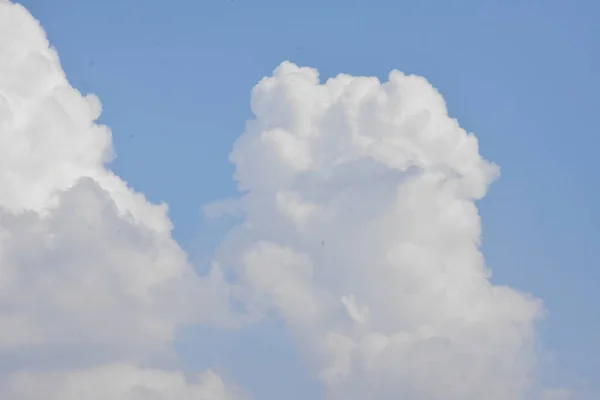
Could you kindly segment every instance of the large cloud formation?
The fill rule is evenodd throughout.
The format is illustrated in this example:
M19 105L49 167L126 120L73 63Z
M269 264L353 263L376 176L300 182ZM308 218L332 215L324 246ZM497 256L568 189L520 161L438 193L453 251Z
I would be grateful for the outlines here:
M510 288L492 285L480 249L481 226L476 204L498 174L498 168L480 157L477 140L449 117L443 98L425 79L393 71L385 84L374 78L340 75L321 84L316 70L285 62L252 90L252 109L255 115L231 155L242 197L212 206L211 214L234 209L243 215L242 222L227 235L214 259L213 271L203 278L197 275L172 237L166 205L153 205L104 166L113 155L109 128L94 123L102 111L98 98L82 95L70 86L40 26L22 6L0 0L0 398L11 400L140 399L231 400L247 396L210 370L194 378L171 368L175 356L172 345L177 327L192 322L232 327L266 318L282 318L325 386L327 399L515 400L528 398L535 368L534 340L537 322L543 312L540 301Z
M476 204L498 173L498 168L480 157L477 139L463 130L448 114L443 97L422 77L408 76L394 70L384 84L376 78L340 75L321 84L317 71L285 62L255 87L251 96L254 115L231 155L242 196L237 206L244 214L244 222L229 234L218 257L220 266L234 270L250 310L278 316L286 322L326 386L328 399L519 400L528 393L535 365L534 343L535 325L543 310L539 301L509 288L492 285L479 246L482 231Z
M230 324L226 288L217 274L200 279L187 261L185 254L171 238L171 225L164 205L153 205L103 166L112 156L110 129L93 123L101 113L100 101L94 96L83 96L67 82L55 50L50 48L42 28L22 6L2 0L0 4L0 392L1 399L16 400L118 399L122 400L163 398L229 400L239 397L236 389L229 389L220 377L209 371L194 379L188 379L180 372L147 367L152 363L164 364L173 357L172 341L179 324L205 321L218 324Z

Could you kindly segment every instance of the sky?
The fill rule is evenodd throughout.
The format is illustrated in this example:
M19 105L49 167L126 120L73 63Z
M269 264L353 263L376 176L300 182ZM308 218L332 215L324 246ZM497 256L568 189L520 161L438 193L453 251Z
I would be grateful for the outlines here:
M597 398L600 355L599 266L596 250L600 235L600 168L596 167L599 77L598 5L591 1L427 1L327 2L219 1L21 1L22 7L0 0L0 269L6 277L0 291L0 365L0 394L11 400L98 398L265 399L361 399L370 398L545 400Z

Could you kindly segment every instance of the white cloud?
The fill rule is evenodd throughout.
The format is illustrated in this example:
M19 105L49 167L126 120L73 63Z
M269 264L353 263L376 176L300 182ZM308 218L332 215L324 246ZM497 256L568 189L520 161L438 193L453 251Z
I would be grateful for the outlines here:
M537 322L542 314L542 302L510 288L492 285L480 250L481 228L476 204L498 174L498 168L481 157L477 140L448 116L444 99L424 78L392 72L385 84L374 78L342 75L320 84L317 70L285 62L252 90L252 109L256 116L231 153L243 198L207 206L206 214L243 213L243 221L223 241L210 276L198 277L173 239L166 205L153 205L104 166L113 155L110 129L95 123L102 110L98 98L82 95L70 86L40 26L22 6L0 0L0 370L0 397L11 400L134 399L232 400L245 397L235 386L209 371L192 379L161 364L173 355L172 343L177 327L188 322L235 326L245 321L230 311L232 299L250 310L247 321L276 312L286 323L326 387L328 399L525 400L535 367L534 341ZM542 392L545 399L568 398L568 391ZM231 271L238 281L234 287L224 280Z
M56 51L50 48L43 30L23 6L0 0L0 366L3 378L0 397L11 399L51 399L98 398L131 399L143 398L232 399L219 378L209 372L197 381L188 381L174 371L141 369L138 365L167 362L175 354L172 345L176 328L184 323L201 322L230 325L235 323L229 309L229 288L217 270L207 277L199 277L187 261L186 255L171 238L171 225L165 205L153 205L103 166L112 156L111 134L108 128L94 123L101 111L100 101L94 96L83 96L69 84L62 70Z
M199 279L186 261L186 256L166 232L158 232L122 216L108 193L90 178L81 180L72 188L56 196L58 206L49 210L44 218L32 211L15 214L5 210L0 212L1 245L0 260L4 278L0 284L0 331L0 352L11 352L25 348L55 346L80 346L93 349L103 357L112 352L133 357L143 356L150 351L168 349L177 324L205 319L215 322L228 314L227 303L220 305L215 300L227 298L227 286L219 285L218 276Z
M393 71L385 84L375 78L341 75L320 84L317 71L285 62L252 90L252 108L256 117L236 144L231 156L240 188L248 192L239 202L246 219L224 242L219 264L235 270L255 307L280 313L326 384L328 399L405 398L432 400L516 400L526 396L535 366L534 333L543 309L539 301L510 288L492 285L480 250L481 227L475 201L481 198L498 173L498 168L480 157L477 140L449 117L443 98L425 79Z

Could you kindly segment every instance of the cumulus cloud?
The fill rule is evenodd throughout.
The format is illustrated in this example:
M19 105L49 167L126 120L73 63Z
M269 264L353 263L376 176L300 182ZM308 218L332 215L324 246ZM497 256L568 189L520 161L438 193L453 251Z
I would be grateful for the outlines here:
M0 369L2 378L0 397L4 399L39 399L110 398L127 400L140 398L233 399L236 394L229 392L221 379L209 371L196 380L187 380L179 373L160 369L148 370L142 365L164 363L174 357L172 345L176 328L184 323L203 322L231 326L228 288L217 269L206 277L199 277L187 261L186 255L173 240L166 205L153 205L104 166L113 156L110 129L95 122L101 112L100 100L92 95L84 96L71 86L63 73L56 51L50 47L42 28L24 7L0 0Z
M534 338L536 323L543 312L540 301L507 287L493 285L480 250L481 226L475 201L482 198L500 170L479 154L478 141L449 116L443 97L424 78L393 71L385 83L373 77L355 77L343 74L321 83L316 70L285 62L253 88L251 105L255 116L237 142L231 155L239 188L244 192L237 206L244 214L243 222L229 233L217 258L220 265L233 271L249 305L284 319L327 389L327 399L338 399L513 400L526 397L535 367Z
M476 204L500 171L480 155L477 140L449 116L443 97L423 78L393 71L385 83L374 77L355 77L343 74L321 83L317 70L285 62L253 88L251 105L254 115L230 156L242 197L205 208L211 217L230 212L241 216L242 222L229 232L215 255L211 274L200 278L189 264L186 255L173 240L166 205L153 205L104 166L114 156L109 128L96 123L102 103L93 95L83 96L69 84L42 28L22 6L0 1L0 395L10 400L137 399L229 400L246 398L236 387L209 370L194 378L165 366L174 357L172 345L177 327L187 323L206 323L229 327L274 316L283 320L326 389L326 399L515 400L528 398L535 368L534 336L543 309L540 301L508 287L493 285L480 250L481 226ZM546 391L544 399L569 398L567 391Z

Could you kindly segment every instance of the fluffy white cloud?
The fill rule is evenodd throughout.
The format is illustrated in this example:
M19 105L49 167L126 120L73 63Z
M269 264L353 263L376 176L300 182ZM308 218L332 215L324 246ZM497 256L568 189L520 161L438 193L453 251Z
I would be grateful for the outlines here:
M217 270L205 278L197 276L183 252L171 237L171 225L165 205L153 205L103 166L112 156L111 134L108 128L95 123L101 112L101 103L95 96L83 96L69 84L62 70L56 51L50 47L42 28L22 6L0 0L0 367L3 379L0 394L2 399L74 399L111 398L118 399L165 398L226 400L232 398L219 378L210 372L196 381L186 381L180 374L158 370L145 370L137 365L173 357L172 342L177 325L193 322L231 324L228 300L228 287Z
M23 7L0 0L0 372L0 397L11 400L136 399L228 400L243 398L239 390L210 371L192 379L171 369L148 369L173 355L171 343L178 325L197 322L231 326L274 313L284 320L326 387L328 399L515 400L527 398L535 366L534 341L536 324L542 313L541 302L511 288L492 285L480 249L481 227L476 205L498 173L498 168L481 157L477 140L449 117L443 98L425 79L393 71L385 84L375 78L340 75L321 84L316 70L285 62L252 90L252 109L255 115L230 155L243 197L207 207L211 214L230 211L243 214L243 222L229 233L216 256L211 275L199 278L172 237L166 205L153 205L104 166L113 155L109 128L94 123L102 111L98 98L82 95L70 86L40 26ZM546 391L543 398L565 398L569 392ZM242 317L231 312L232 300L249 314ZM235 286L226 282L223 276L234 276Z
M536 323L542 312L541 302L511 288L492 285L480 251L481 225L475 201L484 196L489 185L498 174L498 168L480 157L477 140L448 115L443 97L423 78L393 71L385 84L376 78L341 75L320 84L317 71L285 62L252 90L252 109L256 118L249 123L231 155L240 189L246 192L237 205L246 219L227 236L217 262L235 272L253 309L278 313L287 323L326 386L328 399L404 398L428 400L514 400L526 397L535 365L534 338Z

